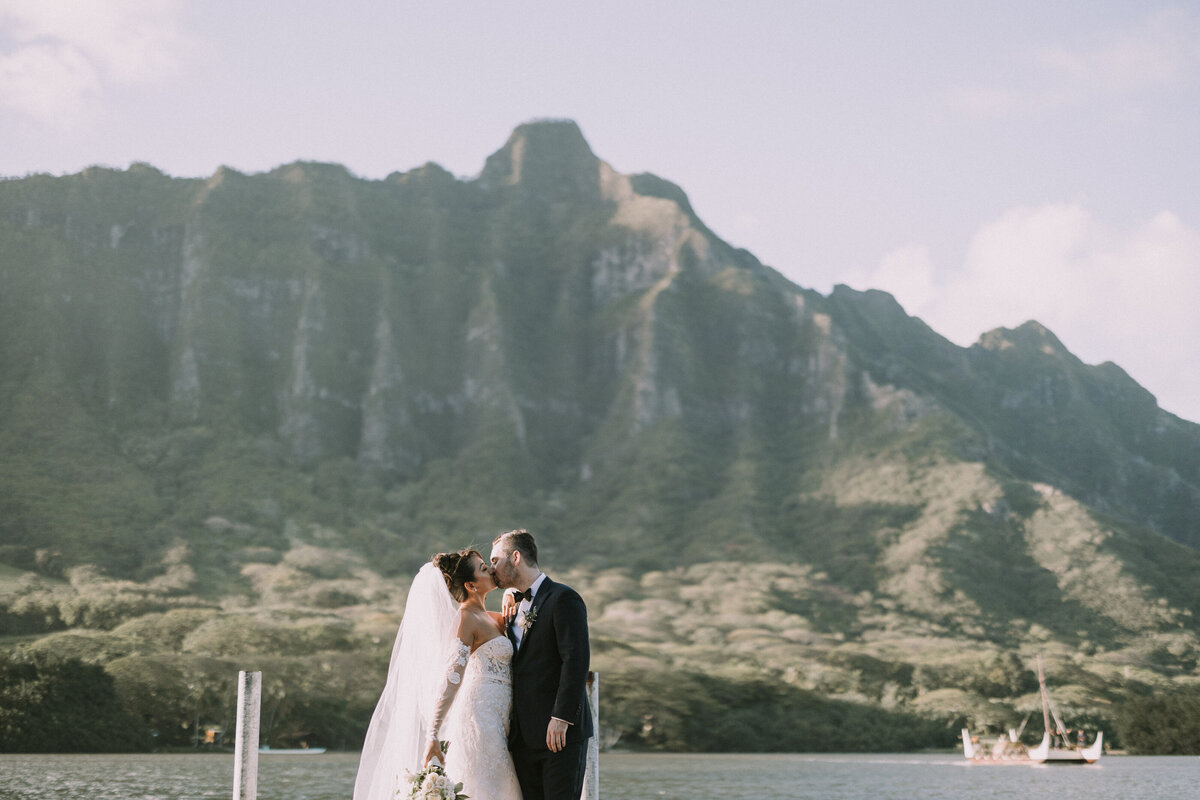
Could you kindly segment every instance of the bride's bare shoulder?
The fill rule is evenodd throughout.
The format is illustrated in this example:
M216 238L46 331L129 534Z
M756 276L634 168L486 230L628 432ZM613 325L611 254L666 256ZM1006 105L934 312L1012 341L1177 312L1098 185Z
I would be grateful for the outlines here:
M478 633L491 628L493 624L492 612L478 610L466 607L460 607L458 613L458 626L460 633Z

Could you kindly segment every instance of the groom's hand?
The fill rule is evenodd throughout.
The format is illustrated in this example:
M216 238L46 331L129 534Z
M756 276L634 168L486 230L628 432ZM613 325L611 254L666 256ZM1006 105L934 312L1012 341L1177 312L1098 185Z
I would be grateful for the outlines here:
M569 725L566 721L552 717L548 725L546 742L548 749L552 752L556 753L560 751L565 747L566 741L566 735Z

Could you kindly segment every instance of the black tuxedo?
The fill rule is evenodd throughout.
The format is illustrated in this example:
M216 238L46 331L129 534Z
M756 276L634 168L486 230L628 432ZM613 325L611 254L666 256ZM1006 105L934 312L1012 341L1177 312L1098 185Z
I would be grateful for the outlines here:
M586 607L581 597L572 589L545 577L531 604L530 614L536 617L524 634L521 645L513 656L513 710L509 742L525 800L578 798L581 792L587 738L593 735L592 713L586 695L586 683L590 662L590 653ZM567 747L558 753L551 753L546 745L547 729L552 716L570 722L566 735Z

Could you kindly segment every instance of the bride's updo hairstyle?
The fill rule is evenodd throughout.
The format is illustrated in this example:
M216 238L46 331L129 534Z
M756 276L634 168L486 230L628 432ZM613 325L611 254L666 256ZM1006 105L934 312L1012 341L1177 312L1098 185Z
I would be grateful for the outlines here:
M467 599L468 593L464 583L475 580L471 557L476 556L483 560L482 554L473 549L464 549L456 552L440 553L434 556L432 560L435 565L441 572L452 597L460 603Z

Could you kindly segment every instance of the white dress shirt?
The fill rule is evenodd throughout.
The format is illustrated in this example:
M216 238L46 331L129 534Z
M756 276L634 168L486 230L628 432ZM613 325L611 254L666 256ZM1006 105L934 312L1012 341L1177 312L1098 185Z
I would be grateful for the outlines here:
M519 649L522 643L525 631L520 623L524 618L525 613L532 608L533 600L536 594L546 577L545 573L540 573L539 575L530 586L531 597L527 599L523 599L517 606L517 613L514 621L513 630L517 648Z

